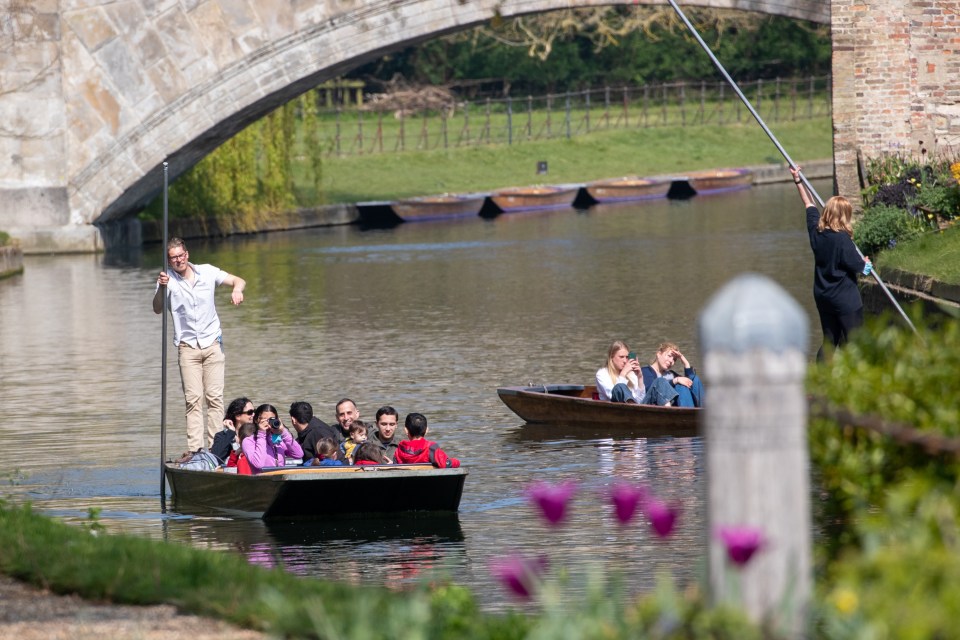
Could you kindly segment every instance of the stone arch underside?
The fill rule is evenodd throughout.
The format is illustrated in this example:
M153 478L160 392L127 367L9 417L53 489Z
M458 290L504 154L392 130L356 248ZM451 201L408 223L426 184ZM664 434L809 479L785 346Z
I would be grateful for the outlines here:
M179 5L144 22L142 31L123 34L113 41L114 51L104 54L111 42L92 50L87 47L94 38L66 14L63 34L65 87L72 85L84 90L67 94L68 130L68 171L67 192L71 221L76 224L99 224L119 219L136 211L158 193L162 184L162 161L169 162L171 180L255 120L313 86L399 48L482 23L496 15L510 17L565 8L610 5L609 1L522 0L514 2L454 0L396 0L389 2L300 2L259 0L256 6L269 5L260 16L240 0L219 0L219 19L214 11L202 16L184 14ZM681 6L735 9L830 23L830 0L698 0ZM151 48L161 55L147 68L137 69L136 46ZM207 37L196 34L198 24L206 25ZM189 39L196 38L197 47L190 48ZM237 10L227 17L224 7Z

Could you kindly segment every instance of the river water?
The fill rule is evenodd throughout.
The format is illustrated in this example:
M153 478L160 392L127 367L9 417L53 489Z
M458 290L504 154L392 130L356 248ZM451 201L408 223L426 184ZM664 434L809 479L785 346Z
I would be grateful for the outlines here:
M400 587L441 574L472 588L486 610L508 607L510 600L488 572L489 561L509 553L550 553L552 565L568 574L563 596L577 601L596 567L622 572L629 591L649 590L657 573L667 570L684 582L702 571L705 539L703 446L701 438L645 438L636 433L524 425L497 399L495 388L520 383L590 383L611 339L623 338L646 359L665 338L677 343L696 367L700 362L696 328L698 314L718 288L743 271L770 275L804 306L811 320L811 356L821 340L811 293L812 261L796 188L790 183L713 196L451 222L410 224L375 231L344 226L189 243L194 262L209 262L247 279L246 303L232 308L226 289L218 297L227 357L226 400L242 395L286 409L293 400L308 399L320 417L331 423L337 399L352 396L368 420L382 403L428 415L432 437L470 469L459 514L452 519L396 519L290 524L198 517L161 510L159 460L162 323L149 307L163 250L157 244L131 254L27 257L24 275L0 281L0 383L5 419L0 425L0 493L70 522L83 522L93 509L107 529L243 554L252 562L285 568L293 573ZM683 508L678 530L668 541L657 540L646 526L620 527L602 495L618 478L641 482ZM543 525L524 498L524 489L534 480L578 482L570 520L555 530ZM168 455L186 448L179 377L172 347L168 368ZM350 500L350 495L320 496L321 500Z

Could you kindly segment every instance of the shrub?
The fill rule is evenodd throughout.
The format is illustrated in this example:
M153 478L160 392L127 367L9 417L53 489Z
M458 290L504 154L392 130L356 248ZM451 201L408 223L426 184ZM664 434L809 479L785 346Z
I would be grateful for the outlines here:
M0 231L0 247L10 245L10 237L8 233Z
M873 255L900 242L920 235L925 229L924 223L903 209L891 206L876 206L866 209L863 216L856 224L854 228L854 241L866 255Z

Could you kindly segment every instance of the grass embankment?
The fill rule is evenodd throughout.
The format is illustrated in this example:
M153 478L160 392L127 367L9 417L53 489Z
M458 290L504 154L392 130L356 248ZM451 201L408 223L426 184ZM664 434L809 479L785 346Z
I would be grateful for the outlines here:
M478 637L521 638L527 626L520 615L487 616L478 614L472 596L463 587L445 586L397 594L382 588L358 587L296 577L279 569L269 570L251 565L238 555L194 549L187 546L122 535L105 535L95 522L83 527L70 526L33 513L30 509L0 504L0 572L61 593L75 593L87 599L134 604L171 603L186 612L220 618L244 627L260 629L282 637L369 638Z
M752 121L734 125L674 127L604 131L574 138L524 142L512 145L469 147L447 150L391 152L357 156L326 158L323 165L324 200L329 203L383 200L448 192L485 191L510 186L550 183L582 182L625 175L647 176L697 170L782 162L779 152L760 127ZM831 121L828 116L815 119L777 123L773 132L797 162L832 157ZM547 175L536 175L536 167L539 160L547 160L549 168ZM298 189L309 190L310 186L298 184Z
M960 229L954 225L941 233L932 232L915 239L898 244L895 248L882 251L877 258L878 269L893 268L906 272L925 275L947 284L960 284L960 260L956 260L960 253Z

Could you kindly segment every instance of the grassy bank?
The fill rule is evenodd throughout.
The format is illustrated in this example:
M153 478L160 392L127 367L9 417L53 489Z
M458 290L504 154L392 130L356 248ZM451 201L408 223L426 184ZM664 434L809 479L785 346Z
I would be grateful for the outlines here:
M510 186L546 183L581 182L624 175L645 175L668 174L694 170L780 162L782 158L771 141L755 122L736 125L684 127L606 131L575 138L526 142L509 146L491 146L429 151L413 151L325 159L323 166L323 200L328 203L382 200L447 192L483 191ZM779 123L773 132L796 161L830 158L832 154L831 122L829 116L817 119ZM312 198L312 187L297 179L298 200ZM539 160L547 160L549 169L547 175L537 175L536 168Z
M926 275L944 283L960 284L960 262L956 258L960 253L960 230L955 226L940 232L931 232L909 241L899 243L896 247L881 252L877 258L877 268L895 268L910 273Z

